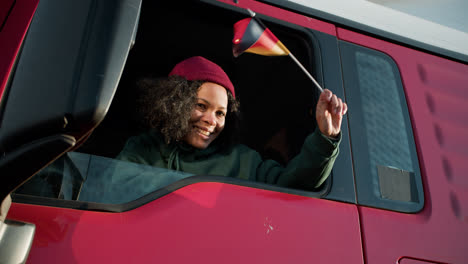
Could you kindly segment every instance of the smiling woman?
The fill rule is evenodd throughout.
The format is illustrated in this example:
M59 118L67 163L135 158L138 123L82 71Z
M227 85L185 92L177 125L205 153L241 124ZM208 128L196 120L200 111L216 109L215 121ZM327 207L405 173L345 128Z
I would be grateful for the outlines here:
M237 113L234 87L226 73L216 64L200 56L189 58L177 64L169 75L168 79L178 81L170 85L161 86L162 82L155 82L155 86L144 86L148 93L159 93L159 102L155 108L152 102L145 107L153 117L148 118L154 122L152 130L141 135L130 138L117 158L121 160L200 175L216 175L253 180L285 187L312 189L320 186L329 175L334 162L338 154L338 146L340 135L327 132L333 128L340 132L341 118L346 112L346 105L328 90L321 94L317 107L318 129L308 137L300 154L285 167L275 161L262 158L256 151L222 137L226 131L234 132L226 118ZM183 129L179 128L179 133L171 134L166 131L177 130L177 123L183 124ZM180 109L181 104L190 105L182 111L167 111L167 109ZM188 83L197 81L198 86ZM196 97L192 96L196 91Z
M191 114L189 125L191 129L184 138L184 141L188 144L199 149L205 149L217 138L224 129L226 113L228 106L228 98L226 90L220 85L210 82L205 82L200 87L197 96L197 102Z
M226 73L217 65L202 57L193 57L178 64L171 72L168 78L145 78L138 82L137 87L139 94L138 105L140 105L140 111L145 121L144 126L161 133L167 144L176 141L184 141L197 148L204 149L221 134L225 126L229 128L218 141L224 145L229 142L236 143L237 127L238 127L239 103L234 96L234 88Z

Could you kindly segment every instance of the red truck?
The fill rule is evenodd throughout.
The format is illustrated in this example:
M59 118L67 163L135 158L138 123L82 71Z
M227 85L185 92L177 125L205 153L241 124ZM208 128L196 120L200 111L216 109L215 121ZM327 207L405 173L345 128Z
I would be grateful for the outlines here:
M0 263L138 263L153 262L188 263L467 263L468 256L468 178L462 175L468 170L468 107L468 51L449 46L451 40L427 41L388 31L370 23L364 24L302 3L276 0L255 1L251 0L149 1L133 0L101 1L7 0L0 3L0 197L2 204L0 228ZM247 10L252 10L304 65L322 86L331 90L346 101L350 109L343 123L340 151L331 176L322 187L314 191L287 188L217 175L194 175L115 160L128 138L145 130L137 113L139 92L134 83L144 76L166 76L174 64L190 56L201 55L219 64L233 80L243 111L241 141L265 157L285 163L297 154L305 138L316 126L308 111L317 101L318 93L308 79L288 57L264 57L248 53L234 59L231 52L232 28L235 22L249 16ZM109 170L129 172L118 178L108 174ZM8 212L9 196L13 200Z

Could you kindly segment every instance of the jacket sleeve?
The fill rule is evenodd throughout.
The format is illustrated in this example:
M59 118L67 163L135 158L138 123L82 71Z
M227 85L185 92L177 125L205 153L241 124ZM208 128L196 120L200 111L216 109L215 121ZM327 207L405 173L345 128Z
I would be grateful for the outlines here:
M279 185L278 186L310 190L318 187L329 177L335 160L338 155L339 151L338 145L341 140L341 133L337 140L330 139L323 135L317 128L314 133L310 134L306 139L299 154L294 158L284 167L275 161L271 160L265 160L261 162L257 168L256 175L256 180L262 182Z

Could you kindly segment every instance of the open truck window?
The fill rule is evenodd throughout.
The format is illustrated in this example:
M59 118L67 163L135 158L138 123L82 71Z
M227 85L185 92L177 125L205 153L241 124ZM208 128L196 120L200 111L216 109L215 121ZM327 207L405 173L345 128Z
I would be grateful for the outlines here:
M315 130L315 113L310 114L310 109L314 109L319 94L311 82L288 57L265 57L246 53L236 59L232 57L232 27L235 22L249 15L240 9L227 9L203 3L190 1L182 3L166 1L143 2L136 42L129 55L117 90L106 118L80 147L69 152L41 171L16 191L16 193L69 200L114 204L127 203L157 191L175 189L194 182L207 180L206 175L196 175L117 160L117 156L129 138L147 130L138 113L138 89L134 89L138 80L147 77L165 77L176 63L188 57L200 55L214 61L224 69L235 85L236 95L240 100L242 116L240 137L242 143L259 152L264 159L272 159L284 165L299 152L306 136ZM313 31L265 17L261 17L267 25L309 70L319 82L323 82L321 52L319 42ZM227 181L242 185L250 185L267 189L276 187L225 177L208 178L217 181ZM298 190L302 195L321 196L327 192L331 184L328 180L319 189L308 192Z

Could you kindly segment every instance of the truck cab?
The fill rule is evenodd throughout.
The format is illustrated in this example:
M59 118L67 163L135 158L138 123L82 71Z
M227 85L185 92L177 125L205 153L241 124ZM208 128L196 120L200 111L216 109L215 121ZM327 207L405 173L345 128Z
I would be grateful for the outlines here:
M450 41L466 39L466 32L438 42L417 33L411 39L404 29L400 34L376 23L356 19L304 1L255 0L147 1L136 0L67 2L48 0L6 2L1 3L0 60L0 173L2 180L0 199L12 204L1 225L15 235L0 241L0 256L7 262L127 262L282 263L462 263L468 259L467 182L463 177L468 149L467 132L468 50L452 45ZM203 56L219 64L233 81L242 111L240 141L264 157L285 164L298 154L305 139L316 127L313 110L319 96L312 83L289 58L244 54L237 58L232 57L233 23L249 16L249 8L290 50L321 85L344 99L350 108L342 123L340 151L330 178L318 189L289 188L219 175L196 175L122 161L116 158L129 138L148 130L139 114L142 92L135 84L143 77L166 77L175 63L192 56ZM430 26L415 18L380 9L382 15ZM439 35L451 36L447 29Z

